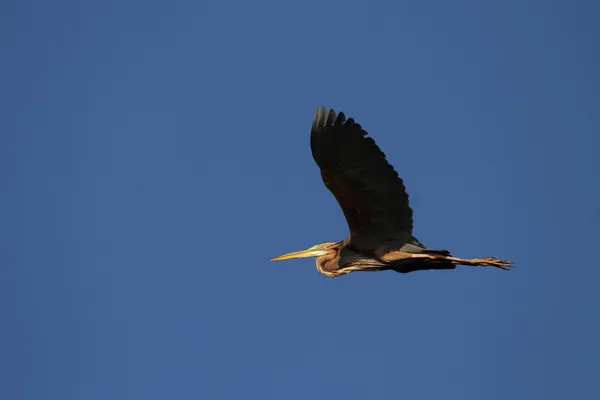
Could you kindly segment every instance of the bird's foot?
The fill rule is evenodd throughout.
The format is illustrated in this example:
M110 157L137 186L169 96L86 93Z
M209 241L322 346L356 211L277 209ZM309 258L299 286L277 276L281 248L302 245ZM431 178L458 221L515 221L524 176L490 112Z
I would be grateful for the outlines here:
M495 257L488 257L486 258L476 258L470 260L473 265L487 266L492 266L507 270L510 269L514 266L514 263L509 261L501 260Z

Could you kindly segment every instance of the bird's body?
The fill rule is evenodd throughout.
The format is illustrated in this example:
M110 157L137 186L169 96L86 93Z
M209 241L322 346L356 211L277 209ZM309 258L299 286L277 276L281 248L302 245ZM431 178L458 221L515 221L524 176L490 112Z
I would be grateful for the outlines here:
M356 271L376 271L393 270L397 272L406 273L416 270L433 269L453 269L455 266L451 263L445 262L431 263L427 265L420 259L416 262L412 257L402 258L395 260L385 261L374 255L371 256L363 254L353 249L349 244L349 237L343 241L339 242L324 243L329 246L329 252L321 256L316 258L316 262L317 270L324 275L330 277L334 277ZM406 251L407 255L412 254Z
M343 211L350 229L350 236L340 242L326 242L301 251L282 255L271 260L307 257L316 257L317 270L327 277L334 277L356 271L373 271L392 270L403 273L419 270L444 269L454 269L457 264L467 265L492 266L504 269L511 267L512 263L490 257L481 259L464 259L452 257L448 251L428 249L413 236L413 214L403 181L386 159L383 153L362 127L351 118L347 120L343 114L321 107L316 111L311 130L311 148L313 156L321 171L322 178L326 186L335 196Z

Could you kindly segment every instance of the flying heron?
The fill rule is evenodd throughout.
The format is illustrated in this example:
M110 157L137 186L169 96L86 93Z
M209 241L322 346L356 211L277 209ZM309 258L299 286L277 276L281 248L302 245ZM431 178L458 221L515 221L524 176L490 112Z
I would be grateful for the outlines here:
M468 259L453 257L448 250L434 250L426 247L412 235L413 225L413 214L403 181L386 159L385 155L362 127L351 118L347 119L344 114L322 107L317 109L313 119L311 133L311 148L313 157L320 169L325 186L331 191L341 207L349 227L350 236L341 241L320 243L307 249L281 255L270 260L282 260L306 257L316 257L317 271L328 277L335 277L355 271L374 271L391 270L401 273L406 273L419 270L445 270L454 269L456 265L491 266L503 269L510 269L514 263L492 257Z

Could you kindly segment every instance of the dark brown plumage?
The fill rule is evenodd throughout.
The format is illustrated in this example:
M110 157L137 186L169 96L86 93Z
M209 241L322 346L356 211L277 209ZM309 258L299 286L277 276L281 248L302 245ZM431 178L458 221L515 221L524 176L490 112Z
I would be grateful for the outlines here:
M320 169L323 181L339 202L350 228L351 240L355 248L366 252L375 250L384 241L407 241L412 237L413 215L404 183L392 166L387 161L385 155L362 127L351 118L347 120L342 112L337 115L334 110L327 111L324 107L316 111L311 131L311 146L313 157Z

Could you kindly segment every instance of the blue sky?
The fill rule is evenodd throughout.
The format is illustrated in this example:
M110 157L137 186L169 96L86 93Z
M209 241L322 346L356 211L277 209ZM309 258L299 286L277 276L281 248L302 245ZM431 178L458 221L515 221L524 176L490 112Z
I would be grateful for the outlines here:
M5 1L0 6L0 45L3 50L0 137L0 179L5 190L0 198L0 313L4 325L0 333L0 398L7 399L454 399L596 399L599 395L600 322L598 317L600 268L596 255L600 220L598 174L600 79L598 4L591 1L284 1ZM312 259L273 263L269 257L322 242L343 239L348 233L342 212L321 181L309 149L310 125L315 106L324 104L355 118L375 139L406 183L415 215L415 235L428 246L448 249L460 257L497 256L518 262L513 272L465 267L453 271L353 274L331 280L317 273Z

